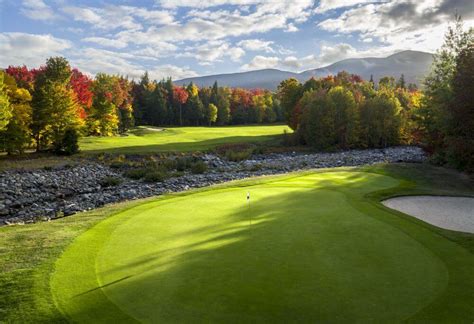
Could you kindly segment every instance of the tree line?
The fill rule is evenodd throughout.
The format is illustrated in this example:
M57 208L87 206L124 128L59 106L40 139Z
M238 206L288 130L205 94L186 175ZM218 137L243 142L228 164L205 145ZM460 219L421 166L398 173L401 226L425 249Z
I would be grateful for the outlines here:
M77 138L84 135L107 136L125 132L135 125L206 125L253 124L285 121L294 131L291 140L293 144L307 144L323 150L378 147L403 144L423 145L432 155L432 160L441 164L449 164L464 170L474 171L474 35L473 28L464 31L460 17L456 17L456 23L448 29L443 46L436 53L431 73L424 81L422 90L417 89L415 84L406 84L403 74L397 81L392 77L381 78L377 84L372 79L365 81L359 76L343 72L323 78L312 78L303 83L295 79L289 79L281 82L276 92L258 89L252 90L214 86L199 88L192 83L186 86L175 86L171 79L152 81L146 72L137 82L122 76L99 73L92 79L78 70L71 68L67 60L61 57L54 57L47 60L46 64L38 69L11 66L0 72L0 149L9 153L21 153L28 147L35 146L38 151L47 150L71 154L78 150Z
M186 86L175 86L171 79L151 81L147 72L136 82L123 76L99 73L92 79L77 69L72 69L66 59L61 57L52 57L39 69L29 69L25 66L10 66L0 73L0 149L10 154L23 153L25 149L34 145L37 151L51 150L55 152L71 154L77 151L77 137L82 136L109 136L119 133L124 133L133 126L142 125L196 126L201 125L255 124L281 122L284 118L279 101L275 94L267 90L219 87L217 82L211 87L198 88L193 82Z
M297 79L289 79L280 83L277 93L284 111L287 123L294 131L291 140L293 144L307 144L323 150L378 147L403 144L413 144L422 145L431 154L431 160L439 164L448 164L463 170L474 172L474 33L472 28L464 32L460 17L456 17L456 23L447 30L444 44L436 54L431 72L423 83L423 92L412 84L407 85L402 74L398 81L391 77L382 77L376 85L371 77L370 81L364 81L357 75L341 72L334 76L309 80L302 84Z
M416 114L420 107L422 93L414 85L406 86L403 74L397 82L393 77L384 77L376 84L372 81L364 81L361 77L345 72L340 72L336 75L317 79L313 78L302 84L297 79L289 79L280 83L278 91L288 124L295 131L292 139L295 144L306 144L322 150L379 147L403 144L411 144L419 141L416 137L418 126L416 122Z

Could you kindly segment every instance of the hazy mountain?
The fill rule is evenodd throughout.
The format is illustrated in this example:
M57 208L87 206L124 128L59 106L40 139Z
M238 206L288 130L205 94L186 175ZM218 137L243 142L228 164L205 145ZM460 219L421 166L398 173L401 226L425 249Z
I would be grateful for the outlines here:
M240 87L245 88L258 88L275 89L281 81L293 77L303 82L313 76L319 77L336 74L341 71L345 71L362 76L364 79L369 80L372 74L376 82L380 77L387 76L392 76L398 79L403 72L407 83L413 82L419 84L429 70L433 59L433 55L429 53L414 51L403 51L384 58L370 58L348 59L342 60L325 67L296 73L274 69L268 69L237 73L212 75L208 76L189 78L175 81L176 85L188 84L192 81L199 86L212 86L216 80L220 86Z

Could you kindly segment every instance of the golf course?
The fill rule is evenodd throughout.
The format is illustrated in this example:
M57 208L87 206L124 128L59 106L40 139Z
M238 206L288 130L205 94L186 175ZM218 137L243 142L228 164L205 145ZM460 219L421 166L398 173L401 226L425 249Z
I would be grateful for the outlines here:
M263 126L259 125L251 126L240 126L210 127L170 127L162 128L147 126L143 126L137 127L128 132L126 136L92 137L85 137L81 139L80 144L81 151L85 153L102 153L141 154L161 152L177 152L200 151L208 150L222 144L241 143L260 143L278 140L285 131L290 132L290 128L284 125L273 125Z
M444 230L383 206L379 201L387 197L410 194L473 195L471 183L448 170L420 165L380 165L360 168L344 168L299 172L281 176L271 176L233 182L208 188L118 204L48 223L0 228L0 245L10 249L2 249L0 282L6 298L0 301L1 316L8 322L69 321L81 323L126 322L171 323L205 322L209 323L234 322L469 322L474 318L474 250L472 234ZM27 275L29 280L19 279Z

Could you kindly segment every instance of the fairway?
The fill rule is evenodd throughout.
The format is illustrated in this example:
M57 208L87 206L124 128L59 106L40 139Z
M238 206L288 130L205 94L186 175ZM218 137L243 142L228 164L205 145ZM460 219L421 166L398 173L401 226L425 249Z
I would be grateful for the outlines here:
M158 152L185 151L203 151L213 148L218 145L230 143L256 143L274 140L283 134L284 130L290 132L290 129L284 125L273 125L269 126L237 126L215 127L171 127L161 128L141 126L129 131L126 136L98 137L85 137L80 139L80 148L83 153L121 153L138 154Z
M469 251L433 231L419 221L412 221L368 198L368 193L397 187L400 181L387 176L364 172L334 171L271 178L249 185L217 188L189 194L165 197L123 211L101 222L77 238L56 262L56 268L51 280L51 288L56 305L66 317L75 322L160 322L164 323L229 322L342 322L461 321L473 318L474 257ZM250 191L250 205L245 199Z

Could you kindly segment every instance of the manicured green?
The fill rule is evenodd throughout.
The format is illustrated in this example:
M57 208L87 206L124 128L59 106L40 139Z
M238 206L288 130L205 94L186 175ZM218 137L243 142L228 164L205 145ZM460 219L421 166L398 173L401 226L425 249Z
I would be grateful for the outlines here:
M204 151L215 147L219 145L231 143L255 143L273 141L277 140L281 136L285 130L290 131L288 127L284 125L272 125L270 126L238 126L216 127L171 127L161 128L140 126L132 130L125 136L101 137L85 137L80 140L80 148L83 153L121 153L138 154L158 152L195 151Z
M384 207L378 201L383 197L399 194L436 193L474 195L474 188L470 179L448 170L421 165L379 165L364 168L324 170L244 181L186 193L116 205L53 222L19 227L0 228L0 318L15 322L61 321L65 318L77 322L271 322L401 322L469 322L474 315L474 235L442 230ZM250 207L245 203L248 190L251 194Z

